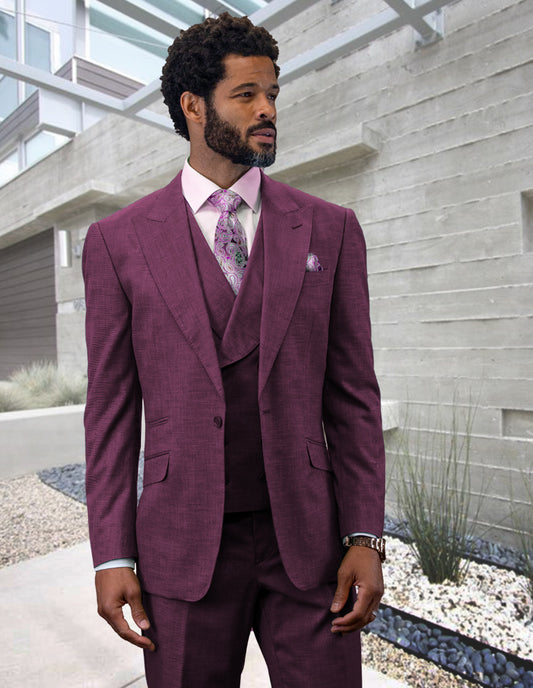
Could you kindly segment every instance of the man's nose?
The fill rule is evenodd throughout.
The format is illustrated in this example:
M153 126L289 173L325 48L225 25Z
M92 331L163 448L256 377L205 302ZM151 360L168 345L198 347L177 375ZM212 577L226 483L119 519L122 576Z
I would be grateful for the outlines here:
M271 120L275 122L277 114L275 102L268 97L265 96L260 99L259 105L257 111L257 117L260 119L266 119Z

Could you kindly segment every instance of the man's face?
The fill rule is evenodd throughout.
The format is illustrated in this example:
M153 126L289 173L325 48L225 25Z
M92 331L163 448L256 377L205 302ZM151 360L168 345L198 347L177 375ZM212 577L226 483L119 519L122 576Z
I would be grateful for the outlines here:
M272 61L268 57L228 55L225 59L225 77L217 85L210 99L206 101L206 118L204 135L207 146L217 153L229 159L232 163L247 166L265 167L274 163L276 151L276 113L275 102L279 89Z

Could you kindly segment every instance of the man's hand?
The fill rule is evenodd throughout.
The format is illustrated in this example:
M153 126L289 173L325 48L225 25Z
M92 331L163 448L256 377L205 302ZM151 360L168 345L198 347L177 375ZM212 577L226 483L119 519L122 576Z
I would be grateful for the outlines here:
M155 650L154 644L148 637L140 635L131 629L123 615L122 608L125 604L129 604L133 619L139 628L146 630L151 626L142 605L140 585L137 576L130 567L119 567L96 571L95 582L99 615L104 618L121 638L143 649Z
M359 630L369 623L375 618L372 612L377 611L384 590L381 563L378 553L370 548L362 546L351 546L345 556L338 571L338 583L331 608L332 613L339 613L348 600L350 589L354 585L358 587L357 602L353 605L353 610L344 616L336 618L332 623L332 632L342 634Z

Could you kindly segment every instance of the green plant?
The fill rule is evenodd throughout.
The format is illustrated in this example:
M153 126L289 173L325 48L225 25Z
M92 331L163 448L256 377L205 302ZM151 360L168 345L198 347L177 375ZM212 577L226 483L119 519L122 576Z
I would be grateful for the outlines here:
M474 524L480 508L482 498L478 496L476 505L471 492L471 469L470 460L473 414L472 406L468 406L461 428L459 423L457 406L453 405L450 426L445 428L441 418L437 417L430 431L420 429L420 422L400 433L398 469L397 496L399 515L408 525L412 539L412 547L418 562L430 582L439 583L446 581L459 582L468 569L469 559L464 556L469 550L469 544L474 533Z
M521 555L522 562L520 568L520 573L525 576L527 583L527 590L531 604L531 614L533 619L533 469L527 471L522 471L521 474L525 490L525 499L519 502L513 498L513 493L511 489L511 518L517 547Z

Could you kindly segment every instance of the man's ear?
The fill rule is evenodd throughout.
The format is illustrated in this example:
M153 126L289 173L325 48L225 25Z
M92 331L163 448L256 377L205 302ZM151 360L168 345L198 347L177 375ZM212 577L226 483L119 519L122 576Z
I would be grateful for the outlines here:
M200 97L188 91L182 93L180 100L180 104L183 112L189 124L203 124L205 115L205 101L203 97Z

